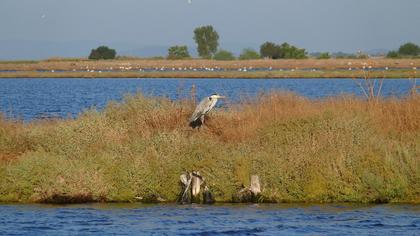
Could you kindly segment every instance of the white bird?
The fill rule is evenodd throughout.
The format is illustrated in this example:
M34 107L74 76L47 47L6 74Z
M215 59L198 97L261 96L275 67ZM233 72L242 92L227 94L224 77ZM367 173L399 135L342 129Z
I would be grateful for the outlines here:
M214 94L210 96L205 98L199 103L191 117L189 121L189 125L193 128L197 128L196 127L200 128L204 123L204 121L205 115L213 109L219 99L222 99L226 97L222 96L221 96L217 94Z

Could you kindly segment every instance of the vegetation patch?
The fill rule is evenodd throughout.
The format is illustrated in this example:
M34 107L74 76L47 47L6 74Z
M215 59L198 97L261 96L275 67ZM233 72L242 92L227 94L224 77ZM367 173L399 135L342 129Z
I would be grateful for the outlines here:
M140 201L147 202L176 201L180 190L179 176L187 171L198 170L205 178L206 183L218 201L232 202L242 186L249 186L249 176L259 174L262 190L260 201L265 202L420 202L420 97L416 95L401 99L376 99L370 101L352 97L339 97L322 100L310 100L290 94L273 93L211 113L202 130L198 131L187 127L188 119L195 107L193 100L173 101L161 98L147 98L139 94L126 97L123 103L112 102L101 112L90 110L75 119L55 120L41 120L27 123L0 118L0 201L69 203L86 202L127 202Z

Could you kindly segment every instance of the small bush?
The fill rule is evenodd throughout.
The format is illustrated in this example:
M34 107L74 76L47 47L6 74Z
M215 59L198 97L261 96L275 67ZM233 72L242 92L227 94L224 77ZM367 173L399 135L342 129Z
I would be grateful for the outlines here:
M388 52L386 57L389 58L398 58L399 57L399 53L396 51L392 51Z
M318 59L330 59L331 57L329 53L327 52L323 52L325 53L320 53L317 58Z
M417 45L413 43L408 43L401 45L398 51L399 54L405 56L416 56L420 54L420 47Z
M347 53L341 52L337 52L333 54L333 57L339 59L357 59L357 56L354 54Z
M260 57L260 55L255 50L248 48L243 50L239 57L240 60L246 60L259 59Z
M213 59L218 60L235 60L235 56L230 52L226 50L220 50L214 55Z
M187 46L173 46L168 49L168 54L167 58L170 59L181 59L190 58L189 52Z
M262 44L260 48L260 52L262 57L266 58L277 59L302 59L307 58L307 53L305 49L296 47L287 43L284 43L280 45L271 42L267 42L263 44Z
M274 59L278 59L283 57L280 47L280 46L272 42L266 42L260 46L260 51L261 57L266 58Z
M113 49L111 49L106 46L101 46L96 49L92 49L92 50L89 56L89 59L99 60L100 59L115 59L116 55L116 51Z

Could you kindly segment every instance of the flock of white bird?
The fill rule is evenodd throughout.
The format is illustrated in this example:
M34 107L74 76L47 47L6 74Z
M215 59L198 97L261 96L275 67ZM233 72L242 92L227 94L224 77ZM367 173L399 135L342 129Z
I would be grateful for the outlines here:
M255 68L251 66L247 67L242 67L234 69L229 69L221 68L217 66L211 67L206 66L192 67L163 67L143 68L135 65L124 63L123 65L119 64L116 68L112 67L101 68L101 70L98 70L93 67L86 66L86 67L78 69L72 69L73 72L79 71L96 72L101 73L104 71L138 71L142 72L147 71L198 71L219 71L236 70L239 72L248 72L258 70L266 70L270 71L273 70L273 67L263 68ZM347 62L348 70L370 70L374 68L373 66L365 62L361 63L360 66L355 65L351 62ZM299 70L299 68L285 69L277 68L278 71L288 70L292 72ZM389 70L389 67L385 67L383 68L375 68L378 69ZM419 68L412 66L413 71ZM312 68L311 71L316 71L320 69L318 69ZM50 72L54 73L56 70L51 70Z

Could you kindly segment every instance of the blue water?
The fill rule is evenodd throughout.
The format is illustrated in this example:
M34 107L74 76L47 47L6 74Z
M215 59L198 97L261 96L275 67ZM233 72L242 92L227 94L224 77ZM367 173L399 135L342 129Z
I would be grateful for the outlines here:
M85 204L64 206L56 205L0 205L0 235L359 235L420 235L420 205L307 205L285 204L274 205L270 204L262 205L222 205L212 206L190 205L186 206L172 205L109 204Z
M189 97L192 85L196 86L198 98L210 95L215 92L228 96L228 102L235 102L244 97L251 97L263 92L268 92L273 90L288 91L314 99L345 94L354 94L358 96L363 96L361 90L352 79L347 79L121 79L116 79L0 79L0 111L5 114L8 118L28 120L46 117L74 117L87 108L94 107L101 109L111 100L121 101L125 94L140 92L152 96L163 96L175 99ZM403 96L407 94L412 85L411 81L404 79L384 80L382 91L382 96Z

